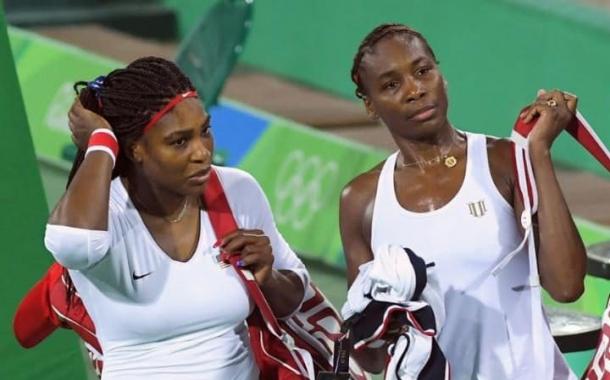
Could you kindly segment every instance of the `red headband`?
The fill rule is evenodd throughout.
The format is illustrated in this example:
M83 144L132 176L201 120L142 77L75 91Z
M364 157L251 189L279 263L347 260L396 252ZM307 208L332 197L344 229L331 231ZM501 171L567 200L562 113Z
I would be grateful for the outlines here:
M197 91L188 91L174 97L172 100L159 111L152 116L150 120L144 128L144 134L163 117L167 113L172 110L175 106L183 100L187 98L194 97L198 97Z

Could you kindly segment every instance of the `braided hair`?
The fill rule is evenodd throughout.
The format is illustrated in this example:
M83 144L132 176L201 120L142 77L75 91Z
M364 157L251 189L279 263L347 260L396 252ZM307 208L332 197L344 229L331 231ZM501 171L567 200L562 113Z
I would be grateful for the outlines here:
M74 87L84 108L94 112L105 118L109 122L118 141L120 150L116 166L113 172L113 177L125 175L129 164L126 153L130 144L142 136L144 128L154 114L167 104L169 100L181 93L194 89L193 85L187 76L173 62L157 57L143 57L134 61L124 68L115 70L104 77L99 77L93 82L78 81ZM68 186L84 158L84 151L79 150L73 164L68 180Z
M105 118L110 124L119 143L119 154L112 177L126 175L129 163L126 157L126 151L131 143L143 136L144 128L152 116L166 105L168 101L177 95L195 89L188 77L173 62L157 57L144 57L134 61L125 68L116 70L91 82L80 81L75 83L74 87L84 108L96 113ZM84 159L85 152L79 149L68 178L67 187L70 183ZM64 280L66 281L68 306L77 291L67 271L64 267Z
M424 44L426 49L437 64L438 62L434 53L427 41L420 33L405 25L394 23L389 24L383 24L378 26L374 29L364 38L360 44L357 52L354 57L351 72L351 79L356 85L355 94L358 98L363 99L366 97L365 89L361 81L361 62L365 54L370 54L374 52L375 45L382 39L399 34L405 34L409 36L419 38Z

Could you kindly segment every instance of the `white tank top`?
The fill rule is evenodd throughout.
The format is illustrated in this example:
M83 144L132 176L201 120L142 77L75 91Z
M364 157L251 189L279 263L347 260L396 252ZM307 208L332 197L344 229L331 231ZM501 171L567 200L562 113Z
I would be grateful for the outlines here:
M485 135L467 133L467 160L464 180L456 195L444 207L428 212L412 212L403 208L397 200L394 182L395 166L398 152L391 155L384 164L378 182L372 222L371 245L373 253L382 244L394 243L410 248L428 262L434 262L446 308L446 320L439 337L439 342L451 365L452 379L532 379L533 366L547 365L548 379L569 379L573 378L546 325L532 327L529 297L541 295L537 289L522 288L528 281L529 269L527 249L520 253L496 276L482 276L504 255L517 248L522 239L522 233L516 222L513 209L497 190L490 174ZM545 363L533 363L531 338L534 334L540 334L545 350ZM519 286L523 290L513 290Z

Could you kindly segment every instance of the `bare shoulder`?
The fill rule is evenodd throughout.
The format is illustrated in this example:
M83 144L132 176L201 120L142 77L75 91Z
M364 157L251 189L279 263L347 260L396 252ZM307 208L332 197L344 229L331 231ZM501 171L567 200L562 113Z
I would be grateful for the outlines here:
M342 207L348 207L351 209L358 209L361 211L367 207L374 199L376 191L378 179L384 162L382 162L377 165L368 171L360 174L351 180L344 188L341 194L341 203Z
M513 143L511 140L504 138L498 138L490 136L487 136L487 149L490 167L493 175L496 172L512 175L513 161Z
M508 202L512 205L514 194L514 189L515 177L513 166L513 143L511 140L504 138L498 138L487 136L487 147L489 166L490 172L495 185L499 191Z

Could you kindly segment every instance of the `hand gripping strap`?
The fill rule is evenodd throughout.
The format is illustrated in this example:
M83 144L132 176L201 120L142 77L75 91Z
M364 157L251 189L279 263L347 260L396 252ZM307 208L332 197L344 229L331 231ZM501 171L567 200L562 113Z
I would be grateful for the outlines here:
M513 156L514 169L518 184L517 188L524 205L524 210L521 216L521 224L525 231L523 240L516 249L502 257L493 267L470 285L467 289L472 289L482 282L490 273L495 275L501 271L529 240L533 241L532 217L537 212L538 204L538 193L528 149L528 137L535 124L535 120L527 124L519 118L515 123L511 136L514 145ZM610 172L610 153L608 149L594 131L581 113L577 111L574 119L565 130L598 161ZM530 286L538 286L537 265L533 266L536 272L531 274ZM532 265L535 255L530 260Z
M539 326L546 322L543 314L540 293L540 287L532 218L538 208L538 195L529 152L529 142L528 138L535 125L535 120L526 124L518 117L512 133L512 139L514 143L514 159L516 176L518 181L518 188L524 204L524 210L520 220L525 232L524 240L520 246L527 241L530 271L528 288L532 291L531 298L531 306L532 322L535 326ZM574 119L565 130L609 171L610 169L610 153L582 115L577 111ZM536 356L535 361L539 363L545 363L544 350L540 337L538 333L532 338L533 351ZM519 250L515 250L507 255L502 261L491 273L495 274L501 270ZM541 366L537 368L537 378L542 378L547 371L552 369Z
M222 258L232 266L245 285L257 308L248 319L248 323L252 346L262 378L276 379L308 379L313 380L315 376L311 355L306 350L296 347L291 337L283 331L259 287L250 271L237 267L239 256L226 254ZM211 223L218 239L239 228L233 215L216 171L212 169L210 177L205 186L203 198ZM275 365L281 368L277 371L270 367ZM265 327L271 334L265 334Z

